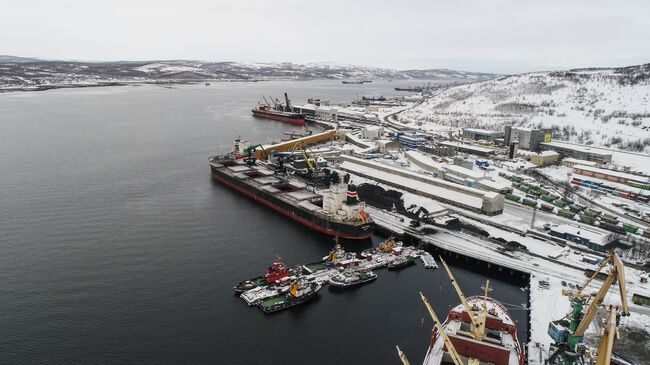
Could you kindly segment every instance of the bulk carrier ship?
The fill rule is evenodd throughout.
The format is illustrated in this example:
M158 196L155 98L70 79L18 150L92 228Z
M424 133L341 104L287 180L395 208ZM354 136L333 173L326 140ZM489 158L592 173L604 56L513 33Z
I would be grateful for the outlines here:
M294 112L289 99L287 93L284 93L285 99L285 103L284 105L276 99L271 98L271 102L269 102L263 97L265 104L259 104L252 110L253 116L260 118L273 120L288 123L301 125L305 125L305 116L306 115Z
M245 153L237 139L235 149L226 155L210 157L211 178L248 196L258 202L314 230L331 236L349 239L365 239L371 236L374 229L372 219L365 213L365 203L359 201L355 186L347 181L332 181L328 188L322 189L315 188L307 189L307 184L296 177L286 173L286 168L280 164L250 159L251 150L247 149L250 158L244 158Z

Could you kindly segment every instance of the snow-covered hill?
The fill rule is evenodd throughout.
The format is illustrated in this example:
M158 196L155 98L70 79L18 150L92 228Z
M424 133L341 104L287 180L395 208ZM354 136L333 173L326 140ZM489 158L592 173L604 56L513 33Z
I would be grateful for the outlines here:
M211 62L176 60L167 61L125 62L91 62L57 61L22 58L10 56L0 56L0 89L36 88L76 85L88 85L125 82L176 82L210 80L257 80L294 79L298 80L321 79L359 80L364 79L414 79L471 81L496 77L492 74L445 70L416 70L402 71L382 68L332 63L315 63L305 64L283 63L257 63Z
M401 122L422 124L422 128L428 130L468 127L492 129L502 129L504 125L510 123L521 126L553 128L555 139L638 152L650 152L650 64L620 68L584 69L550 72L538 72L504 77L445 89L423 104L400 115Z

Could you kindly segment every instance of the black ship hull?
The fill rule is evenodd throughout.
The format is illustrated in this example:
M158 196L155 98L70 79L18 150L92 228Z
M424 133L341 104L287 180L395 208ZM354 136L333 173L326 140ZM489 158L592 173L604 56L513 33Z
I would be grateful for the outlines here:
M335 237L350 239L367 239L373 234L374 228L371 222L360 224L348 224L341 222L330 221L311 212L279 199L272 194L255 188L211 165L211 175L213 179L233 189L238 191L280 213L318 232Z

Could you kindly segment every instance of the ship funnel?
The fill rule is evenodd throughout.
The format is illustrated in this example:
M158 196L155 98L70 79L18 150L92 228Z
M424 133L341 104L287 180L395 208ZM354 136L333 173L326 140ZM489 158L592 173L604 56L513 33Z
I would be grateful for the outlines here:
M357 189L356 185L352 184L349 184L348 187L346 197L347 195L347 200L345 201L349 204L353 204L358 202L358 198Z

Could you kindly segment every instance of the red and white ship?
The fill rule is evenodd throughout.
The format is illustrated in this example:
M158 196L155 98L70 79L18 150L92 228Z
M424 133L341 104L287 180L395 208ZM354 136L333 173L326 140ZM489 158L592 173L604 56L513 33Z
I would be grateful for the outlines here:
M489 288L489 280L485 286L483 295L465 298L456 281L445 262L441 260L451 279L452 284L456 290L462 303L450 309L447 318L444 323L440 323L427 300L422 296L426 306L436 323L423 365L437 365L441 364L470 365L488 364L501 365L524 365L526 361L525 351L517 337L517 323L512 319L504 305L495 299L488 296Z
M285 92L285 105L282 104L276 99L271 98L271 104L264 98L266 104L259 104L251 111L255 117L273 120L288 123L301 125L305 125L305 118L304 114L294 112L287 94Z

